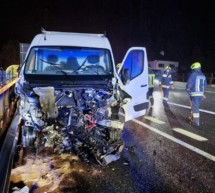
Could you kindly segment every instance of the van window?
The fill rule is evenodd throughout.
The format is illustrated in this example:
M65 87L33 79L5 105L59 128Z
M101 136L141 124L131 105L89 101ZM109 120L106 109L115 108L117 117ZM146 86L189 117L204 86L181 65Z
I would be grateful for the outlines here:
M168 65L172 68L175 68L175 65L173 64Z
M52 75L63 75L66 73L60 73L63 71L68 74L75 75L109 75L113 74L112 62L109 50L103 49L76 47L70 47L48 46L43 47L33 47L30 52L29 56L27 59L25 69L25 74L33 75L31 74L40 75L45 75L43 74Z
M158 65L159 68L164 68L164 64L160 63Z
M125 61L123 67L123 69L128 69L130 74L130 78L131 80L133 79L142 73L144 69L144 51L140 50L134 50L130 52Z

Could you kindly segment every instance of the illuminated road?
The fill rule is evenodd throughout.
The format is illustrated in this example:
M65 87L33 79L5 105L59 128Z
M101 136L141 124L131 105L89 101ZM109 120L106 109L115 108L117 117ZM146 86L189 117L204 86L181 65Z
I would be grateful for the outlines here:
M154 95L155 101L154 107L149 109L146 115L136 120L131 121L126 124L126 129L123 136L124 142L128 145L136 157L134 160L130 155L131 153L125 151L129 164L135 168L134 176L141 176L140 179L134 181L137 183L136 187L140 187L137 192L196 192L194 193L201 192L203 193L208 192L215 193L215 117L215 107L214 103L215 97L215 93L214 89L207 90L205 94L207 98L201 105L201 127L194 127L190 125L187 120L189 113L189 98L183 88L177 88L170 92L169 103L169 107L164 107L162 103L162 93L159 89L155 89Z
M189 99L187 93L181 88L176 88L175 90L171 90L169 100L169 106L165 108L162 104L162 93L160 90L156 89L154 93L155 103L154 108L149 109L147 114L144 118L140 119L145 123L161 131L190 144L207 152L213 155L215 155L215 122L215 104L214 106L215 98L215 89L207 89L205 93L207 99L203 101L200 108L200 123L201 123L200 127L195 127L190 125L187 120L190 110L189 103ZM148 120L153 117L155 120ZM157 122L162 120L162 123Z
M126 123L122 135L125 147L121 155L121 159L103 167L97 164L92 164L88 165L82 162L76 161L70 161L65 163L70 165L73 172L66 175L65 179L60 184L56 193L64 192L73 193L192 193L215 193L215 107L214 103L215 99L215 89L210 89L205 93L207 98L201 105L201 124L200 128L191 126L187 121L187 117L189 113L189 100L187 94L183 88L176 87L176 89L170 92L169 103L169 107L164 108L162 102L162 92L156 88L154 93L155 103L154 108L149 108L146 115ZM40 159L46 159L45 157Z

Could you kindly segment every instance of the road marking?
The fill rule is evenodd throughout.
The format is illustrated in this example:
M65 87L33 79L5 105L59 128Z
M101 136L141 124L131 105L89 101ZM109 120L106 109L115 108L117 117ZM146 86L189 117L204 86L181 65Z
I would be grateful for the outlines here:
M144 118L152 122L154 122L160 124L164 124L166 123L162 121L150 116L144 116Z
M203 92L211 93L215 93L214 91L205 91Z
M175 103L171 102L168 102L169 105L172 105L182 107L189 109L191 108L188 106ZM205 110L201 109L198 110L201 112L202 112L210 114L215 115L215 112Z
M173 141L191 150L215 162L215 156L212 155L197 148L176 138L174 138L174 137L163 132L157 129L142 122L138 120L134 119L132 121L145 127L152 131L153 131L158 134L159 134L164 137Z
M172 129L176 132L184 135L198 141L208 141L208 139L201 136L188 131L180 128L174 128Z

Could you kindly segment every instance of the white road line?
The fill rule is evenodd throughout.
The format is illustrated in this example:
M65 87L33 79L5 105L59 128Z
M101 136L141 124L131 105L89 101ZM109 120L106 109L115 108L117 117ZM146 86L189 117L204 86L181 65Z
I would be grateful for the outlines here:
M208 139L201 136L188 131L180 128L174 128L172 129L176 132L184 135L198 141L208 141Z
M174 137L163 132L157 129L142 122L138 120L134 119L132 121L137 123L138 124L143 126L156 133L161 135L162 136L175 142L199 154L215 162L215 156L212 155L197 148L176 138L174 138Z
M203 92L211 93L215 93L214 91L205 91Z
M162 121L150 116L144 116L144 118L152 122L154 122L160 124L164 124L166 123Z
M188 106L175 103L171 102L168 102L169 105L172 105L182 107L189 109L191 108ZM200 112L202 112L210 114L215 115L215 112L209 111L203 109L199 109Z

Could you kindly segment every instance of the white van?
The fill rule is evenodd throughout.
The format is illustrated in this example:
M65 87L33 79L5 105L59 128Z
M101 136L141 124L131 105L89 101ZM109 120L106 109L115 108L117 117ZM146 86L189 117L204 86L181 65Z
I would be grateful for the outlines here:
M178 71L179 64L180 63L176 61L172 61L156 60L152 60L154 61L149 61L148 64L151 69L152 69L155 74L155 79L154 81L155 85L159 85L160 80L161 82L162 73L168 65L169 66L171 67L171 73L174 73Z
M180 63L176 61L172 61L156 60L152 60L154 61L150 61L148 62L150 67L155 70L159 70L164 71L166 66L170 66L172 70L172 71L177 72L178 70L179 64Z
M16 84L15 92L20 98L19 112L24 122L22 134L24 147L34 145L38 151L46 147L52 147L54 152L63 152L67 151L76 153L83 160L88 161L91 154L101 165L105 165L116 159L112 155L118 155L117 152L121 150L121 140L120 136L123 128L123 123L119 121L118 114L121 108L125 116L125 121L144 115L148 105L147 97L148 85L148 66L146 50L144 47L134 47L129 49L121 65L117 72L110 43L105 35L101 34L93 34L54 32L43 31L43 33L36 35L29 47Z

